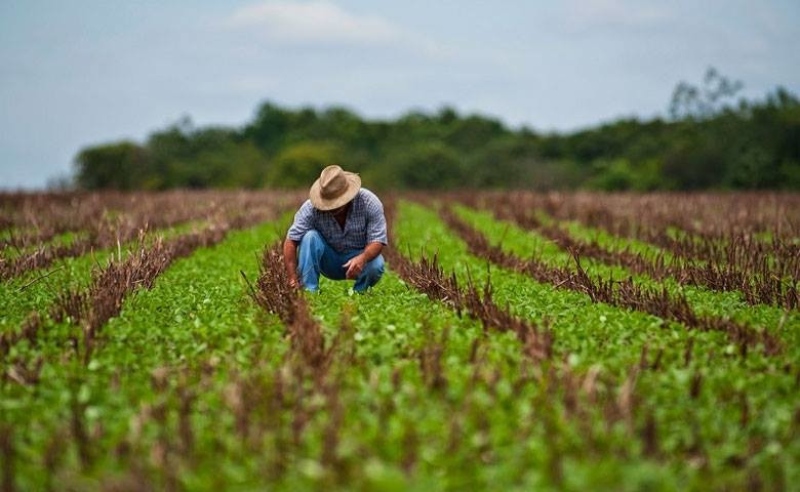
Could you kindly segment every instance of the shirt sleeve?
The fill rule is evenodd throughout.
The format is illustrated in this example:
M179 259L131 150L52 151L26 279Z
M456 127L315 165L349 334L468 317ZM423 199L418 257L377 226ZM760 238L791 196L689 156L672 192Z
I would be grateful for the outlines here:
M387 224L382 203L378 197L371 192L361 189L367 193L365 202L366 206L367 226L367 243L379 242L384 245L388 244Z
M297 242L301 241L304 235L313 228L313 207L310 200L306 200L296 213L294 217L294 220L287 233L287 239Z

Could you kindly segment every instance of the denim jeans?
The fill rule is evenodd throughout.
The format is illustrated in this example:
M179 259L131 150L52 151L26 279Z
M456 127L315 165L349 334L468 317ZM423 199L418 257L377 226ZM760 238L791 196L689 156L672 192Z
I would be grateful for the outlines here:
M346 280L346 270L343 266L347 261L361 253L361 249L340 253L333 249L316 230L310 230L303 237L299 245L298 260L298 273L306 290L314 292L319 291L319 280L320 274L334 280ZM363 292L377 283L384 272L384 258L380 255L367 263L361 273L355 280L354 291Z

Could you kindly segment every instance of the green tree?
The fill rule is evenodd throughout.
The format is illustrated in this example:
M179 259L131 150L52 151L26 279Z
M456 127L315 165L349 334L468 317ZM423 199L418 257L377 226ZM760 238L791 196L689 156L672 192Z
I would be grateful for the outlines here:
M260 187L264 184L267 167L267 158L250 142L237 143L228 142L219 147L211 148L194 156L189 161L172 161L173 178L181 187L194 188L243 188L254 189Z
M457 119L450 121L447 125L446 135L444 142L460 152L469 152L483 147L496 138L506 135L507 131L500 121L476 115L472 115L464 119ZM446 113L441 115L438 121L448 121L448 117Z
M274 153L278 151L287 135L291 126L291 113L278 107L272 103L266 102L260 106L252 123L246 126L243 133L245 137L253 142L260 148L269 153Z
M267 173L267 184L270 186L286 188L301 188L309 186L317 179L322 169L328 165L340 163L343 156L340 146L330 142L302 142L287 147L275 156Z
M722 75L714 67L709 67L704 75L702 88L682 81L678 84L673 93L669 109L670 116L675 120L688 119L702 120L710 118L722 112L731 108L730 102L743 87L742 82L732 80Z
M661 162L655 159L639 163L632 162L625 158L618 158L610 161L602 161L595 163L595 175L587 182L587 186L591 188L606 191L624 191L628 190L641 191L651 191L662 187L661 176Z
M690 190L709 189L719 184L726 168L724 149L718 145L701 139L680 142L667 152L663 161L663 172L666 187L671 189Z
M458 154L451 148L439 142L422 142L405 151L397 153L392 162L396 176L395 187L410 189L452 189L466 185L465 178Z
M763 100L733 102L742 85L709 68L698 86L682 82L675 88L669 110L671 117L641 121L635 118L622 119L574 132L538 134L528 129L511 130L495 119L475 114L462 116L448 105L431 114L416 109L394 120L367 121L345 107L285 109L267 101L260 106L252 122L241 128L210 127L196 128L188 117L150 135L144 145L117 142L83 149L75 159L77 185L84 188L163 189L178 187L247 187L270 186L303 187L317 177L320 169L333 162L369 177L370 185L384 188L529 187L540 189L587 187L631 190L735 188L800 189L800 101L781 87Z
M77 171L76 181L79 187L87 190L108 189L130 190L138 188L142 185L145 176L147 163L147 154L145 149L130 141L121 142L86 148L79 153L74 161Z
M467 160L466 186L477 188L524 188L534 183L534 170L540 163L534 140L517 137L507 137L494 139L469 156Z
M191 134L194 129L192 122L187 116L177 123L170 126L164 130L152 133L148 138L146 145L150 156L150 169L144 185L147 189L165 189L186 186L181 180L182 172L179 162L188 162L194 153L191 147Z

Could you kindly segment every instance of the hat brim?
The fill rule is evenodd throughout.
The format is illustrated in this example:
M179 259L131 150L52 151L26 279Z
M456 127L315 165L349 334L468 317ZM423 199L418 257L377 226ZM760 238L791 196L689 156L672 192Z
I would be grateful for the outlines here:
M321 195L321 190L320 179L317 179L312 185L309 193L309 197L313 206L318 210L325 211L336 209L348 203L356 196L361 187L361 178L357 173L343 172L348 184L346 191L339 196L333 199L324 199Z

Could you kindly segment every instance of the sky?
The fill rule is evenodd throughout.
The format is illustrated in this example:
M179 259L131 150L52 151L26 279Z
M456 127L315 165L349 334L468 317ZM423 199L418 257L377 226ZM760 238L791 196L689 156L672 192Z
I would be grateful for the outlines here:
M267 101L286 108L343 106L368 119L393 119L412 111L436 112L446 105L460 112L497 118L512 128L568 132L625 117L645 119L666 115L673 89L682 80L699 86L708 67L744 84L741 96L760 100L780 86L800 96L800 2L796 0L456 0L1 0L0 5L0 190L36 190L72 175L74 158L82 148L125 139L143 143L149 135L189 116L197 128L210 125L241 127L251 121L258 107Z

